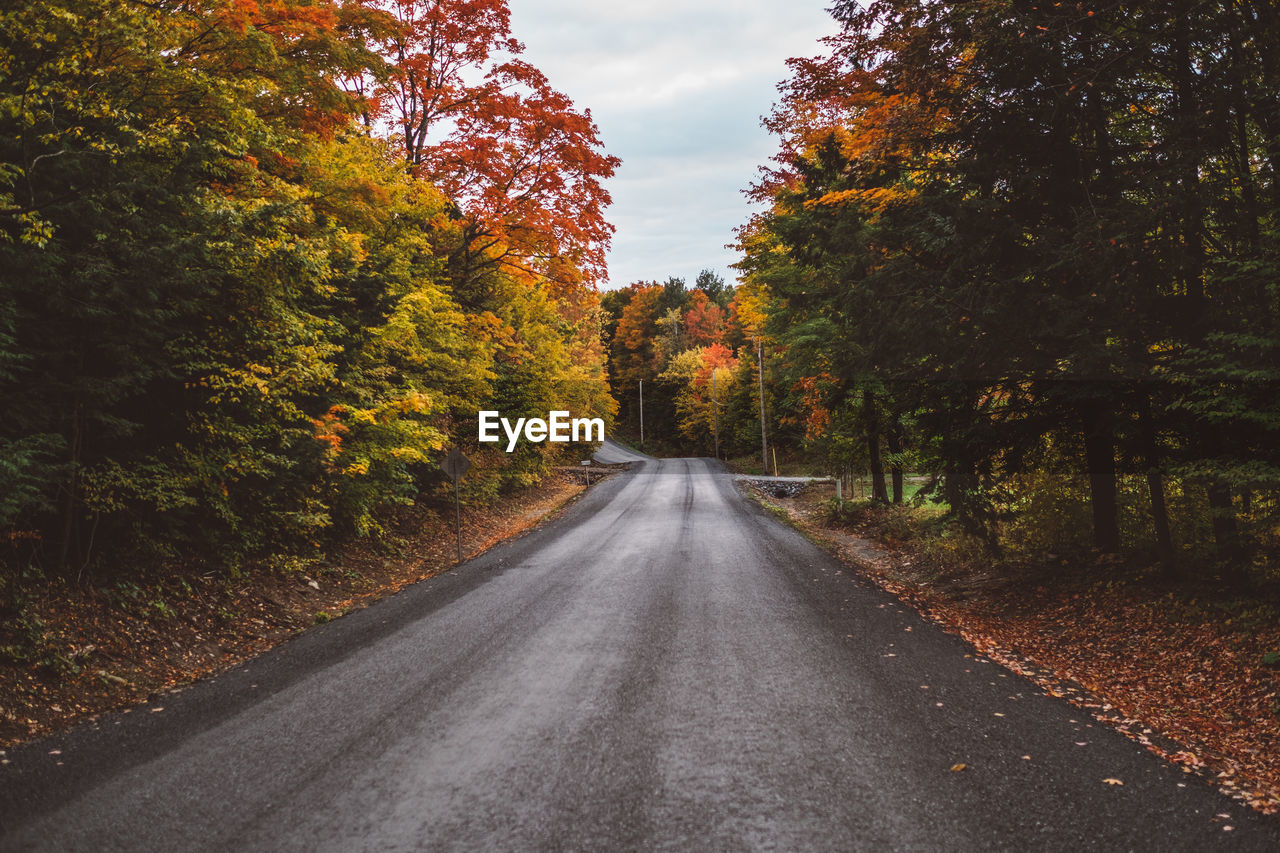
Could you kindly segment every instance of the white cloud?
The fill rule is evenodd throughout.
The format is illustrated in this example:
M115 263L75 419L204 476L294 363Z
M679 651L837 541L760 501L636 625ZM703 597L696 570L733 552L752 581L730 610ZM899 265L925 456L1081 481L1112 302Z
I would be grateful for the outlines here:
M710 267L731 279L733 229L747 220L752 210L742 193L776 148L758 122L776 98L776 84L787 77L786 58L818 54L817 38L834 32L835 25L824 10L828 0L703 0L690 9L687 0L654 0L616 5L595 0L509 0L514 34L526 44L525 58L547 73L553 85L593 112L607 150L624 161L609 188L615 199L608 216L617 229L610 258L611 286L622 286L634 280L681 275L691 281L702 267Z

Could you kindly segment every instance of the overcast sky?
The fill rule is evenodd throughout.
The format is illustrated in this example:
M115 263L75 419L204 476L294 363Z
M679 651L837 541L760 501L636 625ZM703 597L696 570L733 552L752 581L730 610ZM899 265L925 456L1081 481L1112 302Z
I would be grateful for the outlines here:
M776 85L787 76L785 58L818 54L817 39L834 31L835 24L824 10L829 0L637 0L616 4L596 0L510 0L513 34L526 44L525 59L545 72L554 86L572 97L579 108L590 108L607 151L624 161L609 187L614 202L607 215L617 229L609 259L611 288L676 274L692 283L700 269L712 268L732 282L735 253L723 247L734 239L733 229L747 221L751 208L742 193L776 148L758 122L777 97Z

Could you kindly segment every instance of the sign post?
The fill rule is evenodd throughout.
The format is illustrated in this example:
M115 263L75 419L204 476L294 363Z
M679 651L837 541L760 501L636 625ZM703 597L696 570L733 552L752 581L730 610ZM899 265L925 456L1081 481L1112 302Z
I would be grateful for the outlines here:
M441 463L441 468L453 481L455 488L455 504L457 551L457 564L462 563L460 504L459 483L461 478L471 466L471 462L457 447L453 447Z

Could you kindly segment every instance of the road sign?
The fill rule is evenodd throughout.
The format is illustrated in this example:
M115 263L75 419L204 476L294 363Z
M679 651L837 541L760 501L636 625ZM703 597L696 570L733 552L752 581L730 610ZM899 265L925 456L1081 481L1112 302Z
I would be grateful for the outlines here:
M457 447L453 447L449 452L445 458L441 463L441 467L448 476L455 482L468 471L472 463Z

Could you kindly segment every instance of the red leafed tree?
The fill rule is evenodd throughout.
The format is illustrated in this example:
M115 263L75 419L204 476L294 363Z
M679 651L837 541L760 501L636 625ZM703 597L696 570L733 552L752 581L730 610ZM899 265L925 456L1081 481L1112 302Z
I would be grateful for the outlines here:
M370 0L394 15L399 25L381 47L388 66L373 91L377 117L402 141L405 158L420 176L437 184L453 199L465 221L465 241L459 260L463 277L498 262L548 276L570 290L605 279L605 255L613 230L603 217L610 198L602 182L613 174L620 161L604 153L589 111L578 112L569 98L551 87L542 72L518 58L523 46L511 35L507 0Z
M505 0L368 0L369 4L384 10L394 17L398 25L384 38L381 47L387 65L374 89L379 118L392 123L403 144L407 161L417 167L428 161L429 147L439 142L437 127L466 114L505 88L518 82L519 67L502 64L498 60L519 54L523 47L510 33L510 13Z
M725 329L726 313L723 308L711 301L704 292L698 290L693 293L690 306L685 313L684 319L686 333L690 341L696 346L706 346L721 341Z
M733 351L719 342L715 342L706 347L702 353L702 360L705 367L706 376L709 376L711 370L726 369L733 369L738 365L738 360Z
M699 355L701 365L693 376L692 389L698 393L698 399L703 400L702 392L706 392L705 399L709 401L712 382L712 374L715 373L722 384L722 392L724 382L733 382L733 373L739 365L739 360L732 350L717 341L701 349Z

